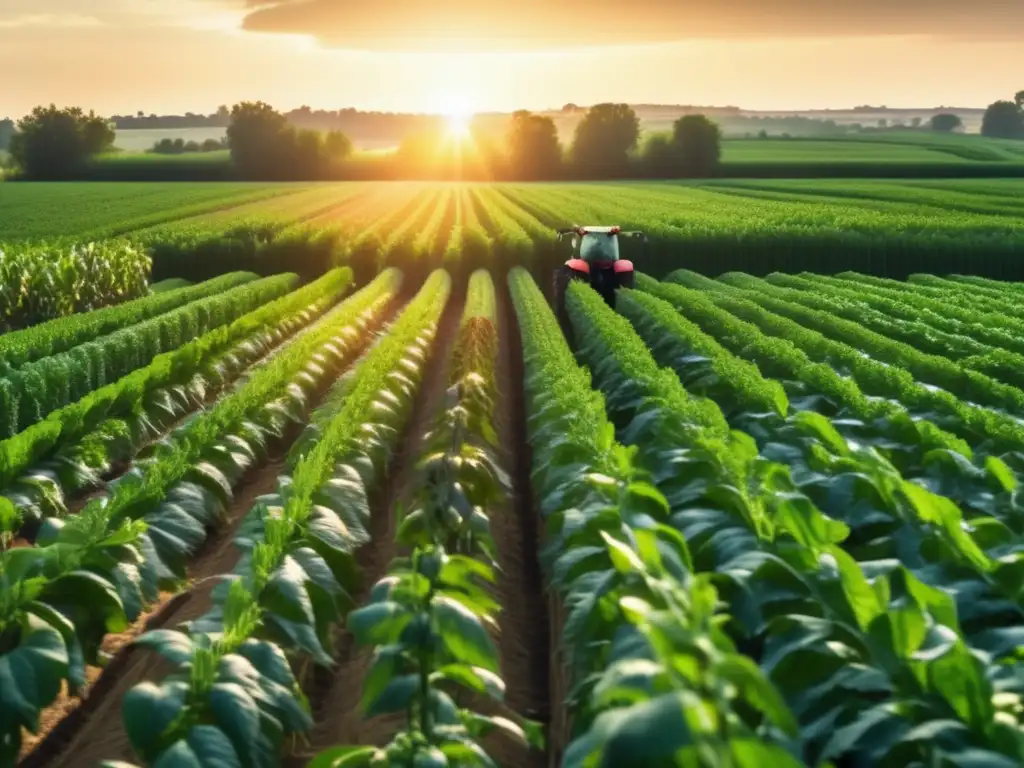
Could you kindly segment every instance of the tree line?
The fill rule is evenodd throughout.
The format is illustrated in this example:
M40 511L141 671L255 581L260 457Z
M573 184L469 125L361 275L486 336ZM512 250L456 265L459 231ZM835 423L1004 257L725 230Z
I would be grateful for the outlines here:
M1013 100L1002 100L995 102L988 107L983 117L981 133L986 137L1008 139L1024 139L1024 89L1016 93Z
M514 113L501 133L474 122L468 136L457 136L443 120L434 119L405 138L393 154L354 157L352 141L341 131L297 127L287 117L264 102L242 102L230 108L225 142L237 177L255 180L307 180L349 178L440 178L517 179L611 178L641 175L660 177L712 175L720 160L721 129L704 115L688 115L677 120L671 132L653 135L640 147L640 120L633 108L625 104L601 104L588 108L577 124L571 146L563 147L552 117L521 111ZM71 178L98 155L113 150L115 128L109 121L76 107L60 109L53 105L36 108L18 123L8 146L15 165L23 177L39 179ZM170 141L154 146L154 151L173 155L186 147Z
M184 154L191 150L229 149L231 176L255 180L292 180L442 178L531 180L706 177L715 175L720 165L722 126L704 114L688 114L676 120L668 131L641 136L641 121L635 109L626 103L603 103L584 109L569 105L579 114L570 142L563 146L556 123L550 115L520 110L497 124L491 116L482 116L471 123L468 137L457 135L443 118L431 117L405 136L394 153L355 156L351 139L342 131L298 126L289 112L283 114L264 102L243 102L217 112L227 120L225 141L193 146L169 140L154 147L156 153ZM41 179L74 178L98 155L113 150L116 132L113 122L77 107L60 109L53 105L37 108L15 125L10 121L0 122L0 149L6 145L14 165L23 177ZM1021 90L1012 101L995 102L985 113L982 131L985 136L1024 139L1024 94ZM928 127L942 133L963 127L956 114L940 113L932 117Z

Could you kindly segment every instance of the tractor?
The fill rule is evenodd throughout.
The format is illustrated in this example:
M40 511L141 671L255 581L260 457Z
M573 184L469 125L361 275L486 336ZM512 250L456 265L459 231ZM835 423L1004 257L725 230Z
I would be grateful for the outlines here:
M559 244L566 238L572 238L573 256L557 269L554 276L554 301L559 318L565 318L565 293L571 280L584 280L601 295L610 307L615 308L615 294L620 287L633 288L635 281L633 262L620 257L619 238L626 237L641 240L646 246L649 242L646 234L641 232L623 232L619 226L578 226L556 231Z

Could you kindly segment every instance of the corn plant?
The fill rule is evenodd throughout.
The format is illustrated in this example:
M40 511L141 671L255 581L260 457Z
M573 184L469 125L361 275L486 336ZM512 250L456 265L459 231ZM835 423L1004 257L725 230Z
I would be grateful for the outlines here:
M108 242L66 246L57 244L32 247L0 247L0 329L9 330L134 299L146 294L151 261L145 252L123 242Z

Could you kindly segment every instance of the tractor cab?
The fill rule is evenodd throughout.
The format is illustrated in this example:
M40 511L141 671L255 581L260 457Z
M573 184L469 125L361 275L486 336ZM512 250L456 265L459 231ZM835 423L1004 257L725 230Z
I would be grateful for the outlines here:
M631 261L621 258L620 251L620 237L640 239L645 245L648 241L646 234L639 232L623 232L619 226L579 226L557 231L558 242L571 237L573 250L572 257L559 267L554 276L554 295L557 311L564 317L564 295L569 282L573 280L585 280L599 293L611 307L615 307L615 294L620 287L633 288L635 280L634 267Z

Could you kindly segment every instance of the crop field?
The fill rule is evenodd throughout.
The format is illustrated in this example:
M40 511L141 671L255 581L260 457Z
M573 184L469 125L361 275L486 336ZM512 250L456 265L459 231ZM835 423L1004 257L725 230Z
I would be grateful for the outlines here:
M1024 233L1019 182L749 182L693 184L338 184L133 187L119 202L113 187L12 185L1 191L34 215L0 250L0 602L0 767L511 766L1015 766L1024 763L1024 390ZM569 285L562 314L552 306L553 227L613 223L650 233L651 253L624 251L638 266L637 282L610 306L584 282ZM71 221L93 223L98 240L75 239Z
M817 162L830 164L883 163L929 164L934 163L1024 163L1024 147L1017 141L986 138L977 135L943 134L930 131L897 131L829 138L807 138L727 139L722 145L724 163L789 163L812 164Z

